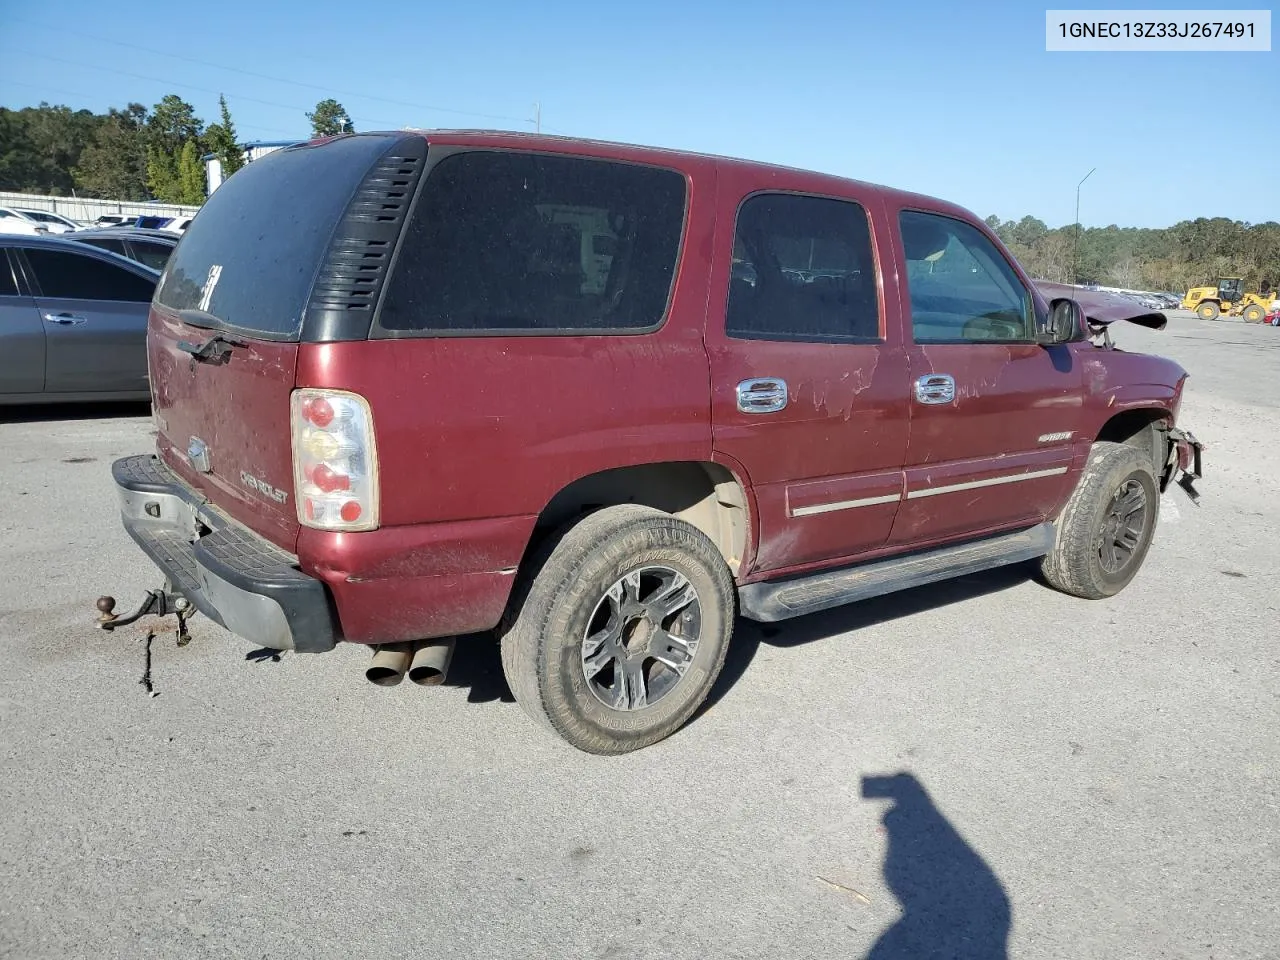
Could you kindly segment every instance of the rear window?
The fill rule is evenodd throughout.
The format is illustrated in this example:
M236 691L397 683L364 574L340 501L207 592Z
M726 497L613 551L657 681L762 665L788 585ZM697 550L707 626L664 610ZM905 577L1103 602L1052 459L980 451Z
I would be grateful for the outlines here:
M432 169L405 235L379 312L378 325L385 335L544 333L636 331L657 328L666 313L680 248L686 199L686 179L676 171L614 161L502 151L474 151L448 156Z
M393 142L389 137L365 136L336 140L320 146L280 149L253 161L232 176L211 195L183 235L168 262L156 302L181 312L184 320L201 326L234 328L265 339L297 340L311 287L334 230L365 174Z

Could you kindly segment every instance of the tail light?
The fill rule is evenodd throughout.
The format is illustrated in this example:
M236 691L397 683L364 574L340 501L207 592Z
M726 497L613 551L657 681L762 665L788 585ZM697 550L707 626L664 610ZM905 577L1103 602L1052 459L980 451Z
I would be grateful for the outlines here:
M295 494L299 522L305 526L326 530L361 531L376 529L379 522L378 468L371 413L367 401L353 393L321 389L298 389L291 396L291 425Z

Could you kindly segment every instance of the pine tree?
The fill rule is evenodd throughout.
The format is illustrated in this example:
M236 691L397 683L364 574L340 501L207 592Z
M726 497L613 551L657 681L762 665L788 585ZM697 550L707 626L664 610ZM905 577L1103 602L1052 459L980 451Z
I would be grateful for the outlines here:
M329 98L318 102L314 111L306 114L307 118L311 121L315 137L335 136L341 133L354 133L354 128L352 122L344 107L336 100Z
M219 100L221 119L220 123L211 124L205 131L205 143L209 152L214 154L219 160L224 180L245 165L243 150L239 143L233 122L224 95Z
M183 147L180 157L178 171L180 203L191 205L201 205L206 198L206 180L202 158L194 140L187 140Z
M153 198L168 203L179 203L181 194L178 165L175 157L166 152L158 146L152 145L147 150L146 184Z

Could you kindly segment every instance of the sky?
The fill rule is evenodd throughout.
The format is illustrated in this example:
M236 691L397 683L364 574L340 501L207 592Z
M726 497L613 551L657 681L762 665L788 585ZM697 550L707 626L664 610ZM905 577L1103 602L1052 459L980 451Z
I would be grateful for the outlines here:
M1221 216L1256 223L1280 218L1280 53L1108 53L1045 52L1045 4L927 0L816 2L623 2L371 4L291 0L187 3L0 0L0 105L16 108L46 101L99 112L134 101L150 106L169 92L183 96L207 123L217 120L217 95L224 92L242 140L302 139L311 132L304 113L328 95L341 101L359 130L411 127L482 127L533 130L537 102L543 131L714 153L797 166L930 194L1003 219L1034 215L1052 227L1074 222L1077 183L1094 168L1080 190L1080 221L1087 226L1161 227L1200 216Z

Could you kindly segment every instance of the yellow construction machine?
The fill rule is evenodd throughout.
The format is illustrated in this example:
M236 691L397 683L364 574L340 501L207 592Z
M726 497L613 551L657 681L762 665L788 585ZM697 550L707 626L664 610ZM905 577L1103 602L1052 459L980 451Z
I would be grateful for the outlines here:
M1204 320L1216 320L1220 315L1233 317L1240 316L1248 323L1260 323L1268 312L1272 299L1277 295L1267 291L1260 293L1243 293L1243 279L1238 277L1225 277L1219 279L1216 287L1212 286L1194 287L1187 292L1181 304L1184 309L1195 311Z

